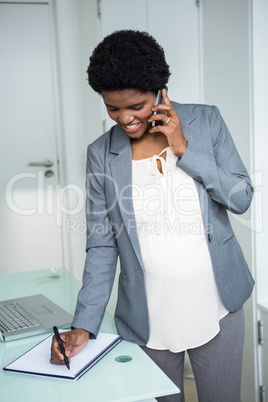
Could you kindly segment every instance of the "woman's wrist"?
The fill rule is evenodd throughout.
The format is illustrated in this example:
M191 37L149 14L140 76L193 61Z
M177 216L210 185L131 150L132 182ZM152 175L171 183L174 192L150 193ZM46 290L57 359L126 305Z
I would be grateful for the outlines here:
M84 329L78 328L76 328L72 326L71 329L74 331L78 332L79 331L87 335L89 339L90 336L90 332Z
M177 156L181 158L182 158L182 157L186 150L188 145L188 142L185 138L185 140L182 146L181 146L179 151L177 152L176 153Z

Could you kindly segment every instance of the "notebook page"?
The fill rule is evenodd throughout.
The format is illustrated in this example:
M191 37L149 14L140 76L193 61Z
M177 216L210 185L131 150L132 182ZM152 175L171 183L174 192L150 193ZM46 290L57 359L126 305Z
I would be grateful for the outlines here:
M118 338L118 335L112 334L100 333L96 339L89 341L85 348L76 355L71 358L70 370L64 365L55 365L50 363L50 352L52 337L52 335L17 359L5 367L9 370L20 371L26 373L54 376L57 377L69 377L70 379L75 378L76 374L99 354L106 349L108 345Z

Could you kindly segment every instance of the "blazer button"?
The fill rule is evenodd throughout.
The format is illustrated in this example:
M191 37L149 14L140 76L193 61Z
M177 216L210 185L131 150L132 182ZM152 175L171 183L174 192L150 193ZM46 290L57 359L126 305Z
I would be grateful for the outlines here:
M210 244L212 241L212 236L209 232L208 236L208 240Z

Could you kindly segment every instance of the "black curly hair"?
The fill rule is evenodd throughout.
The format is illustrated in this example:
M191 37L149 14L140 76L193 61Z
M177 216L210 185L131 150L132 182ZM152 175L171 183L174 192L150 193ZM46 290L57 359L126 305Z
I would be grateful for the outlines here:
M90 57L90 63L87 70L88 77L88 81L93 90L101 94L104 91L108 91L126 89L137 89L143 92L156 91L165 87L168 81L170 74L169 66L166 62L163 48L157 42L152 36L145 32L130 30L119 30L105 37L97 46Z

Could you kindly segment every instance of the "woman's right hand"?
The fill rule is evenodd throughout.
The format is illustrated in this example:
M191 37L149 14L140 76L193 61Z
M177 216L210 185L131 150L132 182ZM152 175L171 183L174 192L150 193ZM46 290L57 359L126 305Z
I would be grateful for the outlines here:
M71 361L70 358L75 355L83 349L87 344L89 339L90 333L85 330L76 328L70 331L60 333L60 335L65 351L66 356L70 359L68 360ZM51 351L51 355L50 362L53 364L64 365L64 358L60 350L60 348L55 336L53 336L52 340Z

